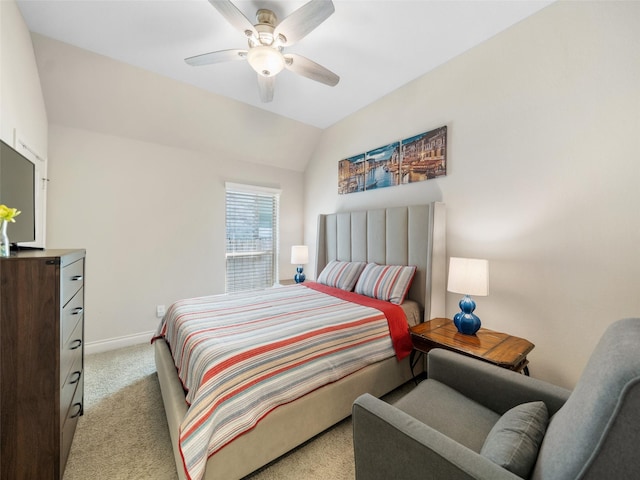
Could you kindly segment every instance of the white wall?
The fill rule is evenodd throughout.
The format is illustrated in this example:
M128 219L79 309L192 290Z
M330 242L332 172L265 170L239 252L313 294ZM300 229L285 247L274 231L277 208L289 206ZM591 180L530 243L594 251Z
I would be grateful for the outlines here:
M48 128L47 117L30 35L19 10L13 0L1 0L0 5L0 138L8 144L14 146L14 132L38 153L47 154L47 132Z
M626 316L639 316L640 240L640 161L640 34L640 2L559 2L326 130L306 170L305 241L314 240L317 214L356 208L443 201L447 204L448 255L489 258L490 262L490 296L476 299L483 326L529 338L536 346L530 357L532 374L570 388L575 382L597 340L610 322ZM420 183L341 196L337 195L337 164L340 159L443 125L448 125L448 176ZM457 311L458 294L448 294L448 317Z
M66 56L35 50L40 70L36 72L27 30L13 1L1 1L0 134L6 141L16 127L37 150L48 152L50 163L48 247L87 247L87 341L94 341L146 332L155 328L154 307L185 295L221 291L220 231L212 221L222 219L221 186L224 181L254 181L286 190L282 251L302 240L303 201L306 242L314 242L317 213L353 208L422 203L440 199L448 205L448 255L485 257L491 261L491 296L478 299L478 312L486 326L530 338L537 346L530 356L533 375L571 387L607 323L624 316L640 316L637 279L640 275L638 206L640 106L640 2L559 2L323 132L316 149L316 132L277 118L275 135L247 138L248 154L244 159L236 135L207 142L207 128L197 129L203 140L191 149L193 128L163 128L159 120L184 119L184 125L210 125L201 116L231 113L236 129L244 116L258 133L255 111L234 112L225 102L174 86L166 95L190 98L190 103L158 102L170 111L162 113L145 103L128 108L126 93L165 90L156 77L110 61L74 59L69 70ZM440 125L449 126L449 169L447 177L412 185L344 196L337 196L337 162L343 158ZM305 193L300 186L301 173L257 166L256 144L264 148L261 138L293 165L301 142L306 153L315 148L305 176ZM455 313L458 295L448 295L448 315ZM51 107L43 108L38 76ZM196 110L199 116L166 114ZM52 125L47 147L47 115ZM127 135L117 117L129 127Z
M2 132L15 125L37 138L32 145L49 157L47 248L87 248L85 338L90 352L148 340L158 324L154 306L167 305L178 298L224 292L224 182L249 183L282 189L280 229L280 279L292 279L296 267L289 264L290 247L303 241L303 172L296 167L320 137L320 130L226 99L119 62L36 35L30 37L15 3L2 1Z
M133 336L135 341L151 339L146 333L156 329L155 305L168 305L177 299L224 292L225 250L224 181L243 182L281 188L281 278L291 278L296 268L288 264L290 246L302 240L302 173L235 161L218 160L202 153L51 124L50 141L48 248L77 247L86 248L86 341L90 343L118 340L106 346L130 343L126 338Z

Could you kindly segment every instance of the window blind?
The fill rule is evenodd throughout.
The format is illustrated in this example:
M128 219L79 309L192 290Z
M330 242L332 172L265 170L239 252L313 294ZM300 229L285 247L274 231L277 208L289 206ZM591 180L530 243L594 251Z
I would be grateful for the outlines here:
M277 283L278 273L279 196L280 190L254 186L226 183L226 292L229 293L270 287Z

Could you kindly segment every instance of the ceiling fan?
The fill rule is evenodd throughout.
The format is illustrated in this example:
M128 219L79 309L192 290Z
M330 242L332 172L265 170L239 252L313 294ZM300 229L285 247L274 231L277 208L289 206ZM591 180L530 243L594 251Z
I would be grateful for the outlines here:
M302 39L334 13L335 8L331 0L312 0L295 11L280 22L273 11L266 9L259 9L256 14L256 25L252 24L242 12L230 0L208 0L225 17L228 22L248 39L248 49L233 49L216 51L186 58L186 63L193 66L198 66L245 59L256 72L260 97L263 102L270 102L274 98L275 76L285 68L295 73L329 86L335 86L339 81L339 76L322 66L303 56L292 53L283 53L284 48L292 45Z

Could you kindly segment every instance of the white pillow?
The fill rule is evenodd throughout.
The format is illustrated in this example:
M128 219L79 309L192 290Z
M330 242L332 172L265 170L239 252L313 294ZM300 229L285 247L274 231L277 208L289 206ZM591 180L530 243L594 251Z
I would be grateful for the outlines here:
M350 262L333 260L327 264L318 277L316 282L332 287L342 289L348 291L352 291L359 277L366 265L366 262Z
M407 294L416 271L416 266L384 265L378 265L374 263L369 263L365 267L356 284L355 289L355 293L362 294L374 298L390 302L396 304L401 304L404 300Z

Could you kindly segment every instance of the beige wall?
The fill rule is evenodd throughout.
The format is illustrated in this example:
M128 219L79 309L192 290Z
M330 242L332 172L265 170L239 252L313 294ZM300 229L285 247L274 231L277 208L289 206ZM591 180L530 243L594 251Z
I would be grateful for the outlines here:
M574 385L593 346L608 323L625 316L640 316L640 298L638 294L640 229L640 160L640 34L640 2L559 2L326 130L306 172L305 239L315 239L315 218L319 212L444 200L448 211L448 255L488 258L490 262L490 296L477 299L477 312L485 326L526 337L537 345L530 357L532 374L565 386ZM337 162L341 159L441 125L448 125L448 176L411 185L340 196L336 194ZM448 294L448 316L456 313L459 294Z
M87 249L86 328L87 342L107 341L151 331L156 328L155 305L168 305L177 299L224 292L225 250L224 181L243 182L281 188L281 247L284 251L280 261L281 278L291 278L295 272L288 255L291 245L302 240L302 173L239 162L217 161L205 154L151 143L56 125L50 126L50 142L48 247L82 247Z
M491 263L490 297L478 298L478 313L486 326L524 336L537 344L530 358L533 375L571 387L599 336L608 323L623 316L640 316L637 280L640 276L638 207L640 106L640 2L559 2L321 133L278 117L272 120L241 107L104 58L89 58L45 40L35 52L40 69L36 71L28 32L13 1L1 1L0 135L6 140L17 127L37 149L48 152L50 173L48 247L87 247L87 340L92 342L140 334L155 329L154 306L184 296L222 290L223 181L252 182L283 188L283 277L287 274L288 247L304 238L313 246L317 213L356 208L444 201L448 210L448 255L487 257ZM337 163L339 159L442 125L449 126L449 169L447 177L416 184L345 196L337 196ZM260 149L286 168L260 167ZM292 166L304 155L313 155L304 176ZM448 315L455 313L458 294L448 296ZM146 91L160 93L172 101L156 101ZM48 108L43 107L40 78ZM235 126L227 130L221 117Z
M49 162L47 248L87 248L87 266L85 335L89 352L149 340L158 323L154 307L185 297L224 292L224 182L248 183L281 189L280 278L292 278L296 267L289 264L290 247L303 241L303 165L321 133L319 129L291 121L103 57L36 35L31 37L13 1L2 1L1 115L3 140L16 127L39 152L46 152Z
M200 151L215 159L229 161L240 160L303 172L309 156L320 137L322 130L240 102L214 94L184 83L33 33L32 38L48 115L49 123L125 137L187 150Z

